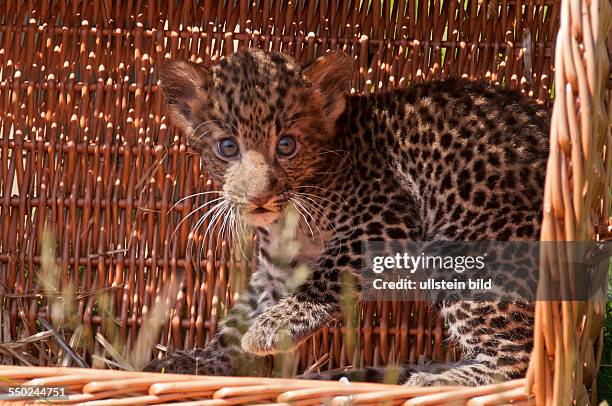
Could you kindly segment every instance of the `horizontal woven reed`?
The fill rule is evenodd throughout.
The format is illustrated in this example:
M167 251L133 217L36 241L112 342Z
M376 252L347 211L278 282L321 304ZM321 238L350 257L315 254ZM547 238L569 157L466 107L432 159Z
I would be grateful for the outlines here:
M162 307L170 316L151 345L166 351L204 346L220 319L234 301L243 277L254 264L233 260L227 244L212 236L190 235L191 221L180 222L206 198L181 199L193 193L213 188L205 170L185 146L183 136L169 124L157 82L158 69L167 59L184 58L210 65L239 48L256 47L289 53L302 62L309 62L329 49L341 49L354 57L353 91L378 92L425 80L455 76L482 79L520 90L539 103L551 104L552 79L557 80L556 95L570 83L564 104L556 104L551 143L555 165L549 168L544 236L553 240L571 238L563 229L574 210L581 214L572 220L576 239L596 238L595 226L604 231L609 217L610 163L610 92L601 87L607 69L605 44L609 29L609 0L566 2L545 0L435 1L237 1L90 1L0 0L0 333L0 364L67 366L101 364L101 357L112 361L111 367L132 367L158 353L139 346L139 334L153 325L152 312ZM460 357L454 343L449 343L436 310L420 302L370 302L356 305L354 321L335 324L312 337L297 351L293 371L430 360L453 361ZM569 310L565 304L538 305L535 355L528 378L543 402L582 396L595 377L602 344L596 305L581 305ZM568 125L584 129L582 139L592 139L592 151L581 158L567 148ZM70 322L53 323L53 304L65 304L57 296L73 286ZM58 271L52 290L35 277L42 265ZM571 161L584 168L581 183L573 183ZM53 255L42 251L44 229L48 229ZM584 314L592 331L585 335L575 324ZM573 206L553 206L554 197L571 198ZM560 52L570 40L580 51ZM556 37L561 21L566 29L563 39ZM564 68L554 72L555 52ZM565 329L550 329L551 317ZM575 358L559 361L564 350ZM56 332L49 331L41 320L51 323ZM576 361L588 357L587 367ZM584 10L590 21L580 20Z
M60 403L74 404L82 402L91 405L133 405L169 402L182 405L214 406L244 404L289 405L317 405L326 404L331 406L350 405L435 405L446 404L493 405L512 400L518 405L527 403L530 396L525 390L525 379L499 384L467 389L458 387L435 388L401 387L383 384L330 382L287 379L221 377L209 377L113 371L100 371L87 369L38 367L0 367L0 378L7 386L34 385L49 387L58 386L66 388L71 394Z

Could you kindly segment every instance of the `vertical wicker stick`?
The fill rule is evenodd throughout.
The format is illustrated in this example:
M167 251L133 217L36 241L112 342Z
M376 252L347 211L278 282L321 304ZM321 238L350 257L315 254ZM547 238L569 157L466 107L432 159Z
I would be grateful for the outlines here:
M609 121L612 108L610 90L605 88L610 59L595 56L599 51L602 56L608 55L606 45L610 37L611 6L609 0L585 0L577 1L563 0L561 6L561 23L557 39L555 73L556 98L552 118L550 159L546 182L542 241L587 240L599 238L593 227L593 222L605 224L609 216L609 197L605 197L610 191L610 132ZM593 386L601 352L593 343L600 343L604 297L594 299L603 303L537 302L537 309L534 352L528 374L528 388L534 387L537 404L569 404L574 400L583 400L588 388ZM550 261L542 261L540 288L547 289L548 276L556 272L561 280L571 281L572 268L560 269ZM551 309L554 322L561 321L561 330L553 329L548 322ZM553 381L552 394L545 388L544 381ZM552 371L548 366L553 356L555 361ZM564 258L568 252L558 252L559 258ZM590 401L595 402L594 391Z

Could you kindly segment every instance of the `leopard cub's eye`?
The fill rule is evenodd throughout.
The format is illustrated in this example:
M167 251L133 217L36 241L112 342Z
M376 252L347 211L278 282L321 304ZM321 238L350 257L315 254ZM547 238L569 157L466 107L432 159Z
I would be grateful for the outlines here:
M217 149L218 153L222 158L227 159L233 158L237 156L239 152L239 148L238 144L236 140L232 138L225 138L218 141L217 145Z
M276 149L276 153L281 157L286 158L290 158L294 156L297 151L297 142L293 137L289 136L285 136L280 139L277 145Z

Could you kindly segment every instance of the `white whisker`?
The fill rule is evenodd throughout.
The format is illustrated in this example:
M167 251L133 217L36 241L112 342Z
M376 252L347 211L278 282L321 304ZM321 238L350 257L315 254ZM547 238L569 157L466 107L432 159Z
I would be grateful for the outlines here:
M168 212L169 212L175 208L178 204L185 200L190 198L199 196L204 195L216 193L219 194L224 193L221 191L209 191L205 192L201 192L192 194L182 198L173 204L168 210Z
M196 223L196 224L190 233L190 239L187 246L187 250L190 252L193 246L193 243L196 238L197 231L205 221L210 215L215 213L217 209L222 207L228 203L224 201L217 204L212 208L207 211ZM198 265L200 262L201 257L198 257ZM201 239L204 241L204 238Z
M298 208L298 212L303 216L306 223L310 230L311 234L311 238L315 239L314 238L314 232L307 218L306 217L307 214L313 222L315 227L319 232L321 239L322 242L324 242L323 236L321 231L313 217L304 206L302 201L299 197L295 196L292 200L293 203L297 205L295 207L299 206L303 211L303 213Z
M220 218L226 218L225 214L227 211L230 204L226 201L224 205L212 216L208 226L203 236L202 237L202 241L206 241L208 234L209 246L211 246L213 241L213 235L211 232L209 235L209 231L214 231ZM217 247L215 243L215 248L213 258L216 262L217 256ZM217 239L219 239L220 235L220 229L217 235ZM203 245L200 251L200 256L202 253Z
M328 193L337 195L340 199L342 199L345 205L349 205L348 204L342 195L336 192L328 190L328 189L317 186L311 185L303 185L292 188L298 190L304 188L311 188L320 190L325 192ZM321 198L323 197L319 196L317 196Z
M170 240L172 240L173 239L176 232L178 230L182 223L186 221L191 216L198 211L202 209L208 205L219 201L224 199L224 197L219 197L203 204L197 207L193 210L186 216L182 219L181 220L172 232ZM213 210L218 206L216 206L211 210Z

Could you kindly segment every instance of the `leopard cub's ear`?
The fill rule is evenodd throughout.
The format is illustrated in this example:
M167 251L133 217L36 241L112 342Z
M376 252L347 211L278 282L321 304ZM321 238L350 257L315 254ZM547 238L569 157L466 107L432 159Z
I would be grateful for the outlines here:
M194 111L201 103L205 96L205 90L211 81L209 72L203 65L183 60L176 60L168 63L163 66L160 73L161 87L168 105L169 113L173 124L177 126L186 134L192 132L194 120Z
M323 106L323 110L326 116L331 118L334 123L339 116L344 110L346 106L346 95L350 90L351 79L353 71L353 59L343 51L329 51L303 70L303 74L311 84L313 89L322 97Z

